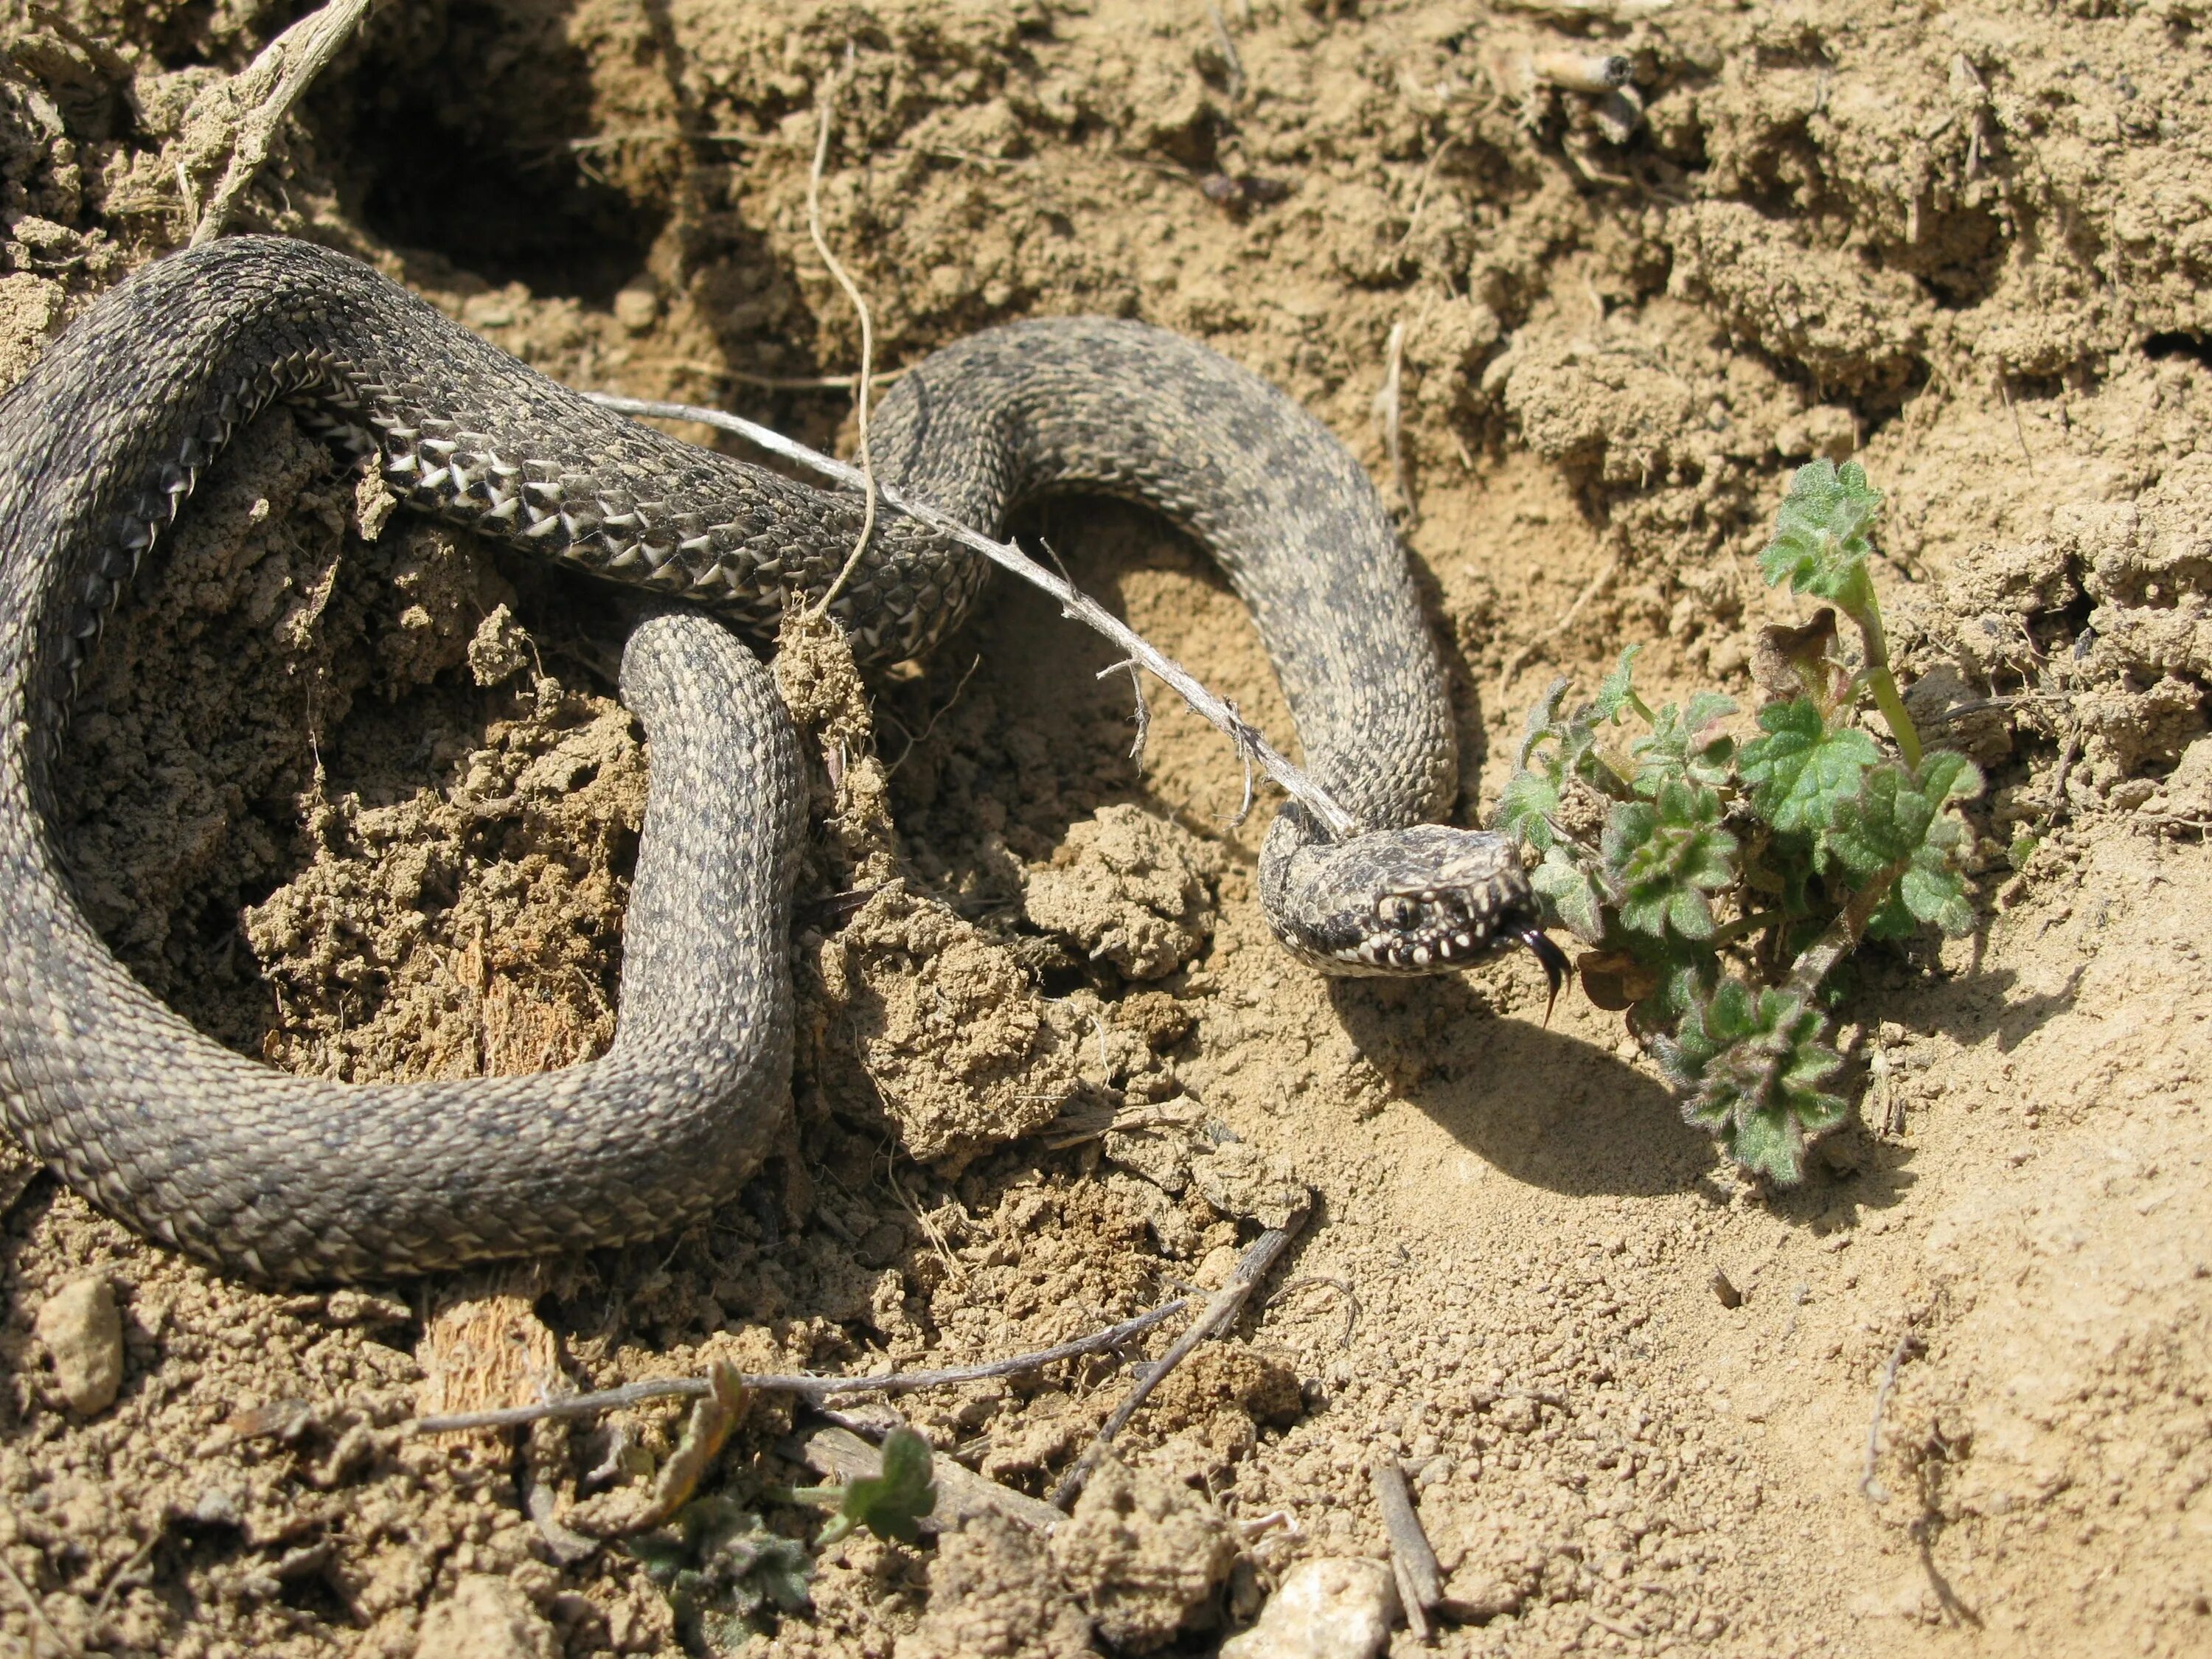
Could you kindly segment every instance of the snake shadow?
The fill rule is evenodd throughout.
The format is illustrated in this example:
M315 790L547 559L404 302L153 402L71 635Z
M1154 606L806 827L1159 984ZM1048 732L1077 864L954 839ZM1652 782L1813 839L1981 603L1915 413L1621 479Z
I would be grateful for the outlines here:
M1500 1018L1471 984L1455 979L1336 981L1330 988L1334 1012L1364 1056L1381 1071L1395 1095L1426 1114L1468 1150L1511 1178L1568 1196L1652 1196L1696 1190L1718 1162L1712 1139L1683 1121L1668 1090L1605 1048L1519 1018Z

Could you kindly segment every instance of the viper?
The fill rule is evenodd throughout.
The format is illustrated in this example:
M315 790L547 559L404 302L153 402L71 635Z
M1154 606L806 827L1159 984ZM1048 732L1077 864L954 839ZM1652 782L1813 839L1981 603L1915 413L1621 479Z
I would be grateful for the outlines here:
M805 794L796 737L765 665L739 636L770 637L786 606L830 592L859 537L866 505L631 422L522 365L361 262L295 240L239 236L151 263L88 308L0 403L0 1120L86 1199L157 1239L255 1279L331 1281L395 1275L665 1234L729 1198L758 1164L788 1104L793 1020L788 934ZM55 776L79 676L112 609L224 445L261 410L286 400L366 459L405 504L583 571L665 597L627 639L619 691L648 738L649 792L624 929L616 1038L602 1057L538 1076L353 1085L287 1074L223 1048L149 994L112 955L75 900L54 848ZM1182 526L1211 552L1249 608L1286 694L1310 775L1353 814L1357 833L1334 838L1293 800L1269 827L1260 859L1260 900L1279 939L1326 972L1443 972L1519 939L1559 970L1516 856L1504 836L1442 824L1457 787L1446 677L1388 513L1360 465L1319 422L1257 377L1200 345L1137 322L1072 317L999 326L936 352L901 379L872 424L872 465L896 490L990 533L1039 496L1075 490L1133 498ZM865 663L922 656L973 606L988 564L915 517L887 508L830 608Z

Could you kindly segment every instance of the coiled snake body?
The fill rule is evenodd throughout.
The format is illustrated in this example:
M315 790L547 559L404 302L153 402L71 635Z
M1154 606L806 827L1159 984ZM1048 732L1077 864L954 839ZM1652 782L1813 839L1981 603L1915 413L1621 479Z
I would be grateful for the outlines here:
M515 362L358 262L293 241L238 237L149 264L73 324L0 404L0 1119L88 1199L162 1241L260 1279L343 1280L665 1234L728 1197L758 1164L787 1101L792 1033L787 928L805 796L794 737L765 669L714 614L760 635L789 599L824 591L855 541L863 507L615 416ZM80 668L117 596L233 431L278 398L352 431L405 502L596 573L690 602L639 624L624 653L620 690L650 739L650 793L625 931L617 1039L603 1058L539 1076L356 1086L287 1075L223 1049L152 997L116 962L76 907L52 848L52 773ZM992 330L925 360L886 400L872 432L878 473L899 489L988 531L1038 493L1081 488L1139 498L1190 529L1221 562L1253 611L1289 696L1310 771L1360 819L1363 834L1334 844L1293 805L1271 827L1261 860L1262 902L1286 944L1334 971L1419 971L1455 965L1534 928L1527 884L1499 838L1431 823L1451 802L1455 766L1443 678L1386 515L1362 469L1318 423L1255 377L1191 343L1134 323L1064 319ZM988 568L957 544L893 511L833 609L866 659L922 653L965 613Z

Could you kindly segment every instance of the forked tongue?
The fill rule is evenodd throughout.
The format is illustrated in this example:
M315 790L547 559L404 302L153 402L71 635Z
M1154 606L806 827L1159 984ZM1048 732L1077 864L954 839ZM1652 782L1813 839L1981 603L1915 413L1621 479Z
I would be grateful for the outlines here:
M1532 927L1520 931L1516 938L1533 952L1542 965L1551 989L1543 1024L1547 1027L1557 1001L1570 971L1570 963L1565 953L1540 928Z

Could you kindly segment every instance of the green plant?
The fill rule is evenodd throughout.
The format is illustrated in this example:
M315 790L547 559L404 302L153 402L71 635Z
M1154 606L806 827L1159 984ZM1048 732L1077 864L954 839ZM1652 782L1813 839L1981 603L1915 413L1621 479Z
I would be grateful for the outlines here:
M861 1525L882 1538L913 1544L920 1536L919 1522L933 1513L938 1496L933 1476L933 1455L928 1442L914 1430L903 1426L891 1431L883 1443L880 1474L854 1477L840 1485L791 1489L786 1495L793 1500L836 1509L815 1544L817 1550L832 1545Z
M726 1496L714 1495L686 1502L672 1516L671 1527L628 1540L627 1548L646 1565L648 1576L668 1595L680 1638L690 1651L728 1655L743 1650L763 1629L770 1607L789 1614L806 1608L812 1562L802 1543L769 1531L760 1516Z
M1755 669L1771 697L1757 713L1758 735L1741 743L1727 726L1735 702L1709 690L1653 710L1633 689L1632 647L1589 702L1569 710L1562 679L1530 711L1516 771L1503 791L1496 819L1537 859L1531 880L1559 922L1594 949L1577 963L1584 989L1600 1006L1620 1010L1682 1096L1685 1118L1710 1129L1738 1162L1782 1183L1799 1179L1807 1143L1844 1121L1847 1103L1826 1086L1842 1062L1830 1042L1834 971L1865 939L1898 939L1929 923L1954 936L1972 927L1961 858L1972 842L1955 805L1981 792L1980 775L1958 753L1923 750L1893 673L1868 560L1881 499L1858 465L1820 461L1798 470L1760 563L1768 582L1830 601L1806 627L1763 630ZM1862 659L1849 663L1837 641L1836 611L1856 626ZM1887 747L1858 723L1869 705L1888 730Z

